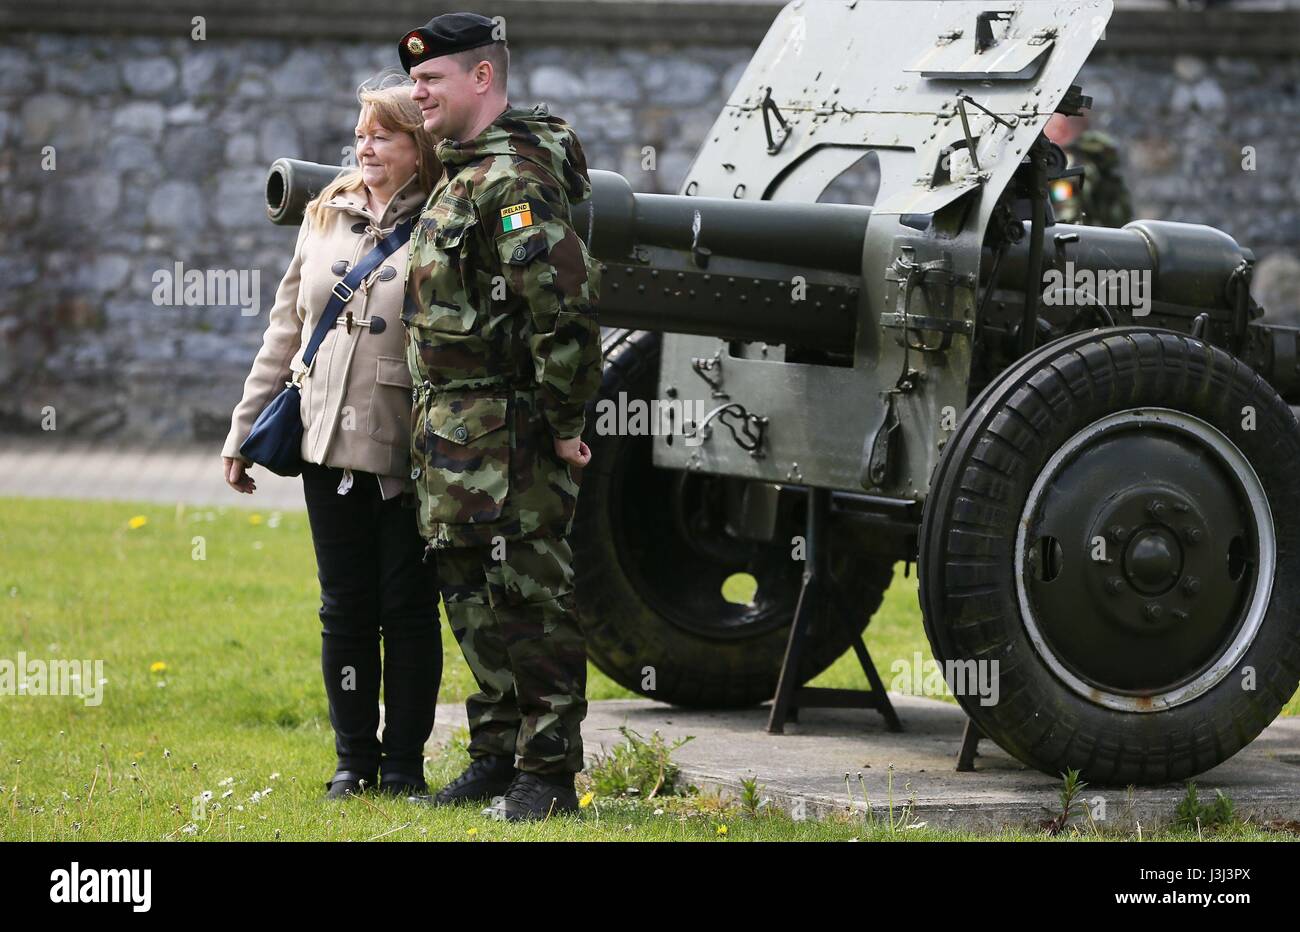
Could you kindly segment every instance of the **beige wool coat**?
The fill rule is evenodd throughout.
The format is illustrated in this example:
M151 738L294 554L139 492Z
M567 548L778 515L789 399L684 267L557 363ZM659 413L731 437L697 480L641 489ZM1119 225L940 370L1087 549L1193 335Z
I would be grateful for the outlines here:
M411 380L405 357L405 328L401 318L409 243L398 248L357 290L322 343L306 372L301 355L337 282L399 222L422 208L425 198L414 175L394 195L381 218L374 218L366 206L366 189L343 192L324 204L327 219L322 230L305 218L289 266L279 286L264 335L234 412L222 456L235 457L258 415L292 377L301 376L302 456L306 462L379 474L385 499L409 488ZM385 321L381 334L356 321L372 321L379 316ZM346 322L348 310L354 316L350 334Z

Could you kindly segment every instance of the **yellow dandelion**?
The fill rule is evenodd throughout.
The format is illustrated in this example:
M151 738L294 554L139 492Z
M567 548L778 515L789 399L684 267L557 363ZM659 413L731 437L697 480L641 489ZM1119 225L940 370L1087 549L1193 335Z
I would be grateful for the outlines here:
M264 519L262 515L258 513L254 513L249 516L249 523L253 525L261 525Z
M128 527L132 529L137 529L148 523L147 517L142 515L137 515L130 518L128 522Z
M150 666L150 672L156 674L165 672L167 668L167 664L162 661L155 661Z
M478 832L477 828L472 827L467 830L467 836L472 838L477 836Z
M594 799L594 792L589 791L583 795L579 802L580 808L586 808L591 805Z
M725 824L721 824L716 827L716 834L720 836L726 836L728 833L728 829Z

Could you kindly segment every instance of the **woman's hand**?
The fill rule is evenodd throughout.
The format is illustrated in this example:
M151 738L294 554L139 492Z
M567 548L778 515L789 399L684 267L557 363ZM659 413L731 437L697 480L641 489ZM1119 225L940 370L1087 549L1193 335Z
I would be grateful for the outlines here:
M222 457L223 461L225 480L233 489L241 493L252 494L256 488L255 480L246 473L246 463L241 459L226 457Z
M568 464L578 467L584 467L591 460L591 452L588 446L579 437L568 439L554 438L554 448L557 455Z

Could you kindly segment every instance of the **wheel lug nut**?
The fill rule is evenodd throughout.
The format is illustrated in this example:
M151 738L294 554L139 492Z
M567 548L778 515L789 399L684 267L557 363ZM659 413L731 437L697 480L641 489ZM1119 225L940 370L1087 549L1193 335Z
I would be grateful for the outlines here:
M1125 537L1125 527L1118 525L1113 525L1108 530L1108 534L1112 542L1119 542Z
M1159 519L1164 512L1166 507L1164 503L1158 500L1154 500L1148 505L1147 512L1153 517Z
M1204 533L1200 528L1194 527L1189 527L1186 531L1186 537L1189 543L1197 543L1203 539Z
M1183 590L1188 595L1194 596L1199 592L1201 584L1197 577L1188 577L1183 584Z
M1124 581L1118 576L1113 576L1107 579L1106 585L1107 591L1111 594L1118 594L1121 590Z
M1172 506L1176 512L1182 513L1186 513L1189 509L1188 504L1181 502L1177 502Z
M1162 606L1157 603L1148 603L1145 607L1145 613L1148 619L1152 621L1158 620L1162 617L1163 611Z

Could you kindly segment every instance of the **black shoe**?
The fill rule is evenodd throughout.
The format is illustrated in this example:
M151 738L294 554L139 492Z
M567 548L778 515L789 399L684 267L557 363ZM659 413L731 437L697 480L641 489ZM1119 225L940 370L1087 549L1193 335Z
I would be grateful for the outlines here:
M358 795L368 789L373 788L377 780L373 774L365 774L353 771L338 771L324 785L327 790L325 799L339 799L354 795Z
M505 793L500 803L490 811L495 818L511 821L539 820L560 814L577 812L579 808L574 785L573 773L541 774L520 772Z
M499 755L490 755L473 759L464 772L431 797L415 797L420 801L432 805L448 805L465 802L486 803L506 792L516 775L513 756Z
M421 777L396 773L384 773L379 784L379 792L384 795L402 797L423 796L427 795L429 791L426 781Z

